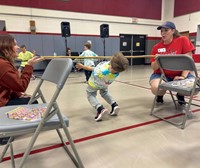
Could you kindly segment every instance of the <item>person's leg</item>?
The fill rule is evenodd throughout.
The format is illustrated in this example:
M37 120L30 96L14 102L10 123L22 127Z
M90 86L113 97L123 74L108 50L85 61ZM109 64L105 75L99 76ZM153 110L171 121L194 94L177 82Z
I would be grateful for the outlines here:
M24 105L28 104L28 103L30 99L30 97L26 97L28 98L17 98L9 100L7 104L4 106L17 105ZM36 101L31 104L36 104L39 102Z
M101 97L109 104L111 105L112 104L115 102L112 97L108 92L108 91L107 87L106 89L101 89L100 92Z
M106 89L101 89L100 92L101 97L109 104L111 105L111 110L109 114L113 116L119 115L118 114L120 109L117 103L116 102L108 92L108 91L107 87Z
M85 70L85 71L86 83L89 79L89 73L88 75L89 71Z
M102 105L98 102L98 101L96 97L97 95L97 90L92 89L90 86L88 86L86 91L87 93L87 98L91 106L96 109Z
M185 105L186 103L183 95L181 95L178 93L177 92L176 96L179 104L181 105Z
M88 71L88 81L92 73L92 71Z
M6 145L11 137L3 137L5 138L0 138L0 147L2 145ZM15 138L12 138L12 142L14 139Z
M87 88L87 98L92 107L96 109L97 111L97 113L95 117L95 121L101 121L104 115L107 111L108 110L104 108L98 101L96 97L97 95L97 90L94 89L89 86Z
M162 74L152 74L150 78L150 82L151 90L152 93L157 96L157 100L156 98L157 103L163 103L163 97L166 92L166 90L160 90L157 92L160 79L161 75Z

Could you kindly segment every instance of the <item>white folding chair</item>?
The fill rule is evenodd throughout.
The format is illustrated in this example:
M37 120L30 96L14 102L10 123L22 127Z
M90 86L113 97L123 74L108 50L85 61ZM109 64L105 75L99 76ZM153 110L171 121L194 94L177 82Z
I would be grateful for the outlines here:
M32 96L28 105L24 105L19 107L25 107L30 109L37 108L46 107L46 110L42 119L33 121L27 121L11 119L7 117L6 113L20 106L8 106L0 108L0 138L6 137L10 137L9 141L5 147L0 158L0 163L2 160L10 146L10 151L12 166L13 168L15 167L13 146L12 145L12 141L14 137L30 133L34 133L32 137L19 164L19 168L22 168L35 142L41 131L52 130L56 130L65 150L68 154L76 166L81 168L84 167L82 162L76 149L67 127L69 126L69 119L61 113L56 100L60 92L65 84L68 77L71 71L73 63L71 59L67 58L55 58L57 59L52 59L46 68ZM55 84L55 90L52 97L48 103L47 103L44 95L41 88L45 82L50 82ZM73 152L70 152L64 140L60 131L59 130L61 127L64 131L64 132L67 137ZM36 100L42 100L42 104L31 104Z
M187 101L183 111L182 118L181 122L175 122L171 121L168 117L164 117L158 114L160 112L155 110L156 100L157 96L155 96L151 110L150 114L156 117L172 124L183 129L185 128L186 121L188 118L192 118L192 112L190 109L191 105L200 106L196 104L192 104L192 100L194 95L198 93L200 89L199 84L199 80L197 70L195 64L191 56L185 55L161 55L156 57L156 60L162 73L159 83L157 93L160 89L164 90L168 90L170 94L176 109L178 109L177 102L179 101L174 97L172 92L179 93L180 95L189 96L189 101ZM179 71L190 71L194 76L194 78L168 82L164 70ZM164 83L161 81L165 81Z

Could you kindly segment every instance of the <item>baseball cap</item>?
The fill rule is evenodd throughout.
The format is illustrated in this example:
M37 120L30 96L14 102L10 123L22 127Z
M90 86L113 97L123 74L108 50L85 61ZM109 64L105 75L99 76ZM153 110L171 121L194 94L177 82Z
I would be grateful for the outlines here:
M162 25L157 27L157 30L161 30L161 28L175 29L176 29L176 27L174 23L169 21L166 22L162 24Z

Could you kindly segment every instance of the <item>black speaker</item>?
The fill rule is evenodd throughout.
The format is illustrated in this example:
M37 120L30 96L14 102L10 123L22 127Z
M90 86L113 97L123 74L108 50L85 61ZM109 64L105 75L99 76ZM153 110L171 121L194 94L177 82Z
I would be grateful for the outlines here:
M71 36L70 27L70 23L68 22L61 22L61 27L62 37L67 37Z
M107 24L101 24L100 27L100 37L103 38L108 38L109 36L109 25Z

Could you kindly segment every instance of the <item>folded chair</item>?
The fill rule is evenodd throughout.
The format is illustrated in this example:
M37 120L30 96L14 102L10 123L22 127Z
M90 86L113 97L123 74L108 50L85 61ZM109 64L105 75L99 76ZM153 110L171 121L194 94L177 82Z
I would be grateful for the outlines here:
M12 167L15 168L14 156L13 145L12 145L14 137L26 134L32 133L32 137L29 143L19 164L19 168L22 168L33 146L41 131L56 130L65 150L68 154L76 166L81 168L84 167L82 162L76 149L67 127L69 126L69 119L62 114L58 106L57 99L61 90L65 84L68 77L71 71L73 63L71 59L67 58L55 58L57 59L52 59L46 68L32 96L28 105L24 105L19 107L31 109L46 107L46 111L41 119L30 121L11 119L7 117L7 113L15 109L20 106L8 106L0 108L0 138L6 137L10 137L9 142L6 144L1 156L0 157L0 162L2 162L3 158L10 146L10 151ZM49 84L49 81L55 85L55 89L53 92L51 89L52 97L48 103L47 103L44 95L41 88L45 82L46 83ZM60 131L58 129L62 128L68 140L71 147L71 151L67 146L64 140ZM35 104L31 103L37 100L43 103Z
M164 90L168 90L171 96L173 102L177 111L178 107L178 102L177 98L174 97L173 92L178 93L181 95L188 96L189 100L185 103L187 104L183 107L183 113L179 116L182 117L181 122L174 122L169 119L171 117L163 117L160 115L158 109L157 111L155 110L156 100L157 96L155 96L151 110L150 114L156 117L172 124L183 129L185 128L186 121L188 118L192 118L192 112L190 109L191 105L200 106L196 104L192 104L192 100L194 95L198 93L200 89L199 84L199 80L196 67L192 57L191 57L187 55L163 55L155 57L158 64L162 74L159 83L157 93L160 89ZM174 81L168 82L165 75L165 71L164 70L180 71L189 70L194 76L194 78ZM161 82L164 81L166 82Z

